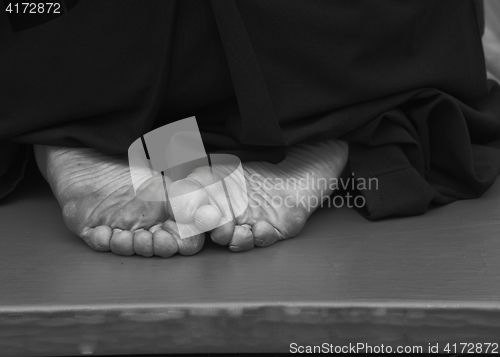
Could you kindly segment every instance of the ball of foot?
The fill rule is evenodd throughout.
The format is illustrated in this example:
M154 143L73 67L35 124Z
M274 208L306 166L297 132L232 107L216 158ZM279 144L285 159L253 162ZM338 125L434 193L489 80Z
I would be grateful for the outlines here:
M189 223L193 221L195 213L200 207L208 204L209 200L208 195L200 184L188 179L183 179L172 183L168 191L169 201L167 206L170 217L177 222L182 223Z
M201 229L206 232L216 228L222 216L221 212L217 207L210 205L204 205L199 208L195 213L194 218L196 225Z

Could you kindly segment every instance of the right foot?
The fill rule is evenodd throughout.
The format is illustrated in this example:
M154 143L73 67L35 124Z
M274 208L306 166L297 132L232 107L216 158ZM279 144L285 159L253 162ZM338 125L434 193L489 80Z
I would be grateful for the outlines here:
M50 185L63 211L63 217L68 228L79 236L93 249L99 251L111 251L117 254L168 257L178 252L182 255L192 255L202 249L205 235L198 230L188 238L180 238L178 230L179 221L176 225L167 212L164 201L150 201L151 196L156 200L159 194L164 194L163 180L158 180L158 174L151 178L149 169L135 172L134 182L143 181L136 196L132 183L128 161L124 158L102 154L92 149L68 148L35 145L35 156L41 172ZM229 195L236 198L248 194L250 204L243 214L232 220L228 211L223 213L229 222L211 232L212 239L221 245L229 244L231 250L236 251L251 249L255 245L266 246L280 240L292 237L298 233L309 216L332 191L328 189L292 187L286 188L267 188L265 182L272 183L277 179L283 181L289 178L309 180L309 173L320 179L338 178L347 160L347 144L330 140L316 145L297 145L287 150L287 159L276 165L260 162L247 163L243 166L246 182L233 182L228 185ZM167 188L178 194L195 190L195 196L184 196L180 201L180 211L186 217L175 215L187 221L196 220L197 225L214 227L213 223L219 220L210 216L225 210L217 203L225 201L226 197L222 192L199 189L209 185L213 179L211 171L208 167L202 167L193 171L186 179L173 183L165 176ZM217 165L212 168L215 176L230 174L229 166ZM315 198L313 206L298 205L302 201L293 202L300 198ZM291 205L274 206L274 198L280 198ZM247 186L248 192L241 189L241 185Z
M278 164L272 164L265 162L248 162L242 165L243 171L238 175L232 175L235 169L234 165L216 164L195 169L186 179L175 182L170 187L172 191L192 192L196 194L182 196L175 200L171 194L169 203L176 207L169 206L171 217L175 218L176 224L170 219L163 225L168 229L196 226L201 232L213 229L210 235L213 241L222 245L228 245L230 250L239 252L251 249L256 246L264 247L297 235L305 224L308 218L332 193L335 188L334 181L339 179L347 161L348 153L347 143L333 140L313 144L298 144L288 147L286 151L286 158ZM225 189L216 183L225 181ZM193 231L192 227L184 236L190 236Z
M136 196L130 177L130 171L127 159L122 157L105 155L89 148L69 148L35 145L35 154L37 163L43 175L49 184L62 209L64 220L69 229L80 237L95 251L111 251L116 254L125 255L137 254L148 257L153 255L168 257L178 252L182 255L191 255L196 253L202 248L204 241L204 233L182 240L174 230L165 231L162 224L169 218L163 201L147 201L148 194L154 195L163 190L163 182L158 180L145 180L141 187L141 193ZM149 170L143 176L149 178Z

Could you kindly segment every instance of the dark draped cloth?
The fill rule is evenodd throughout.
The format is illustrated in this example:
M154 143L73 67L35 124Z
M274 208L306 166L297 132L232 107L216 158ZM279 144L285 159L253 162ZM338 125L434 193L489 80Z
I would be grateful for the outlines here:
M94 148L106 153L125 153L132 142L152 129L195 114L207 149L237 154L243 161L262 160L277 162L283 159L285 146L305 141L315 142L335 138L348 141L350 168L355 179L378 179L377 189L359 191L366 199L366 217L370 219L424 213L431 203L445 204L458 200L478 197L490 187L500 172L500 89L498 83L487 80L481 40L482 24L479 2L472 0L378 0L374 1L330 0L317 1L279 0L154 0L138 1L116 0L83 0L57 19L20 31L14 31L5 12L0 15L0 197L12 191L22 176L30 144Z

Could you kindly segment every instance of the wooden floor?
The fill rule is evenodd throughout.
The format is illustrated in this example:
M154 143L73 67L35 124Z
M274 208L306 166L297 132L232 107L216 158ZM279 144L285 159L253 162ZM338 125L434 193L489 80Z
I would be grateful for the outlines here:
M482 199L459 202L430 211L424 216L373 222L367 221L350 209L323 208L313 215L302 233L294 239L266 248L243 253L232 253L223 247L209 244L197 255L190 257L157 258L125 257L91 251L84 243L65 228L58 206L47 185L36 174L0 205L0 355L60 355L192 352L289 352L290 344L343 346L351 344L422 346L425 353L430 343L443 349L446 343L500 343L500 181Z

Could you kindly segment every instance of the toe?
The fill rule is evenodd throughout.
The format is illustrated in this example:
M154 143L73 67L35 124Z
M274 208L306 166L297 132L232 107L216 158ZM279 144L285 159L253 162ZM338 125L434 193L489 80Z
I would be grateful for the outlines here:
M199 252L202 248L204 243L205 235L204 233L195 236L182 239L178 240L179 252L182 255L193 255Z
M134 233L130 231L126 230L114 229L111 239L110 247L112 252L119 255L124 255L129 256L134 254L134 242L133 244Z
M204 233L194 235L190 237L184 238L180 238L178 231L177 224L182 224L169 220L164 223L163 228L171 234L175 239L177 243L178 247L178 252L182 255L191 255L195 254L200 251L203 246L205 237Z
M235 229L235 226L233 221L229 221L229 222L221 226L214 229L211 233L211 239L216 243L222 245L228 245L231 240L233 236L233 233Z
M110 227L105 225L102 225L94 228L90 228L86 230L81 234L81 238L93 249L97 251L110 251L110 242L112 234L112 231Z
M153 256L154 253L153 248L153 234L149 231L145 230L141 230L134 233L133 244L135 253L142 256L147 257Z
M163 223L160 223L155 225L148 229L152 233L154 233L159 230L162 229Z
M154 232L153 237L153 246L154 254L158 256L165 257L170 257L175 254L178 250L178 246L176 241L168 231L167 233L164 229L159 229Z
M178 240L179 249L179 253L186 256L193 255L199 252L203 246L204 242L204 238L205 236L204 234L200 234L195 236L187 238L181 239L180 243Z
M258 221L252 228L253 235L254 237L254 241L255 245L261 247L265 247L270 245L280 240L281 234L269 223L265 221Z
M169 201L167 205L168 214L177 222L184 223L189 223L193 221L195 212L203 205L207 205L209 201L207 193L201 185L194 181L189 179L185 179L173 182L168 191Z
M235 226L232 238L230 242L229 249L232 251L236 252L248 250L254 248L254 240L252 232L248 225Z
M204 205L197 209L194 215L194 220L196 225L204 232L212 230L218 226L221 219L222 215L219 209L212 205Z

